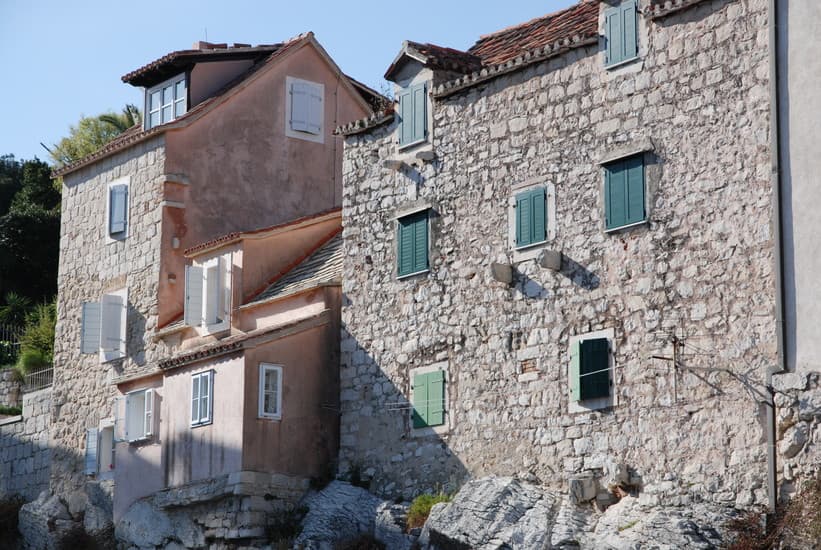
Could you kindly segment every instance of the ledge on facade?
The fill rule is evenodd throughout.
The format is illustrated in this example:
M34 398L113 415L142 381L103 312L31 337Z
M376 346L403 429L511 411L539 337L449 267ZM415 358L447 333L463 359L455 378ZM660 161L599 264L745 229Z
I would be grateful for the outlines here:
M21 415L17 415L15 416L11 416L4 418L0 419L0 426L21 422L23 420L23 416Z
M142 379L149 378L162 374L162 370L152 369L154 370L145 371L138 373L129 374L114 378L111 382L112 385L118 385L124 383Z
M297 500L309 489L309 482L308 478L290 476L283 474L258 472L254 471L240 471L213 478L192 482L176 487L167 488L157 492L151 498L154 504L160 509L188 506L194 504L217 500L227 496L262 496L270 494L282 499L293 501Z
M334 131L335 135L347 136L362 133L376 127L393 121L395 112L391 109L377 112L369 117L357 120L342 126L337 127Z
M703 1L704 0L653 0L648 8L648 12L647 14L650 19L656 19L683 9L690 7Z
M624 158L641 153L650 152L655 150L655 145L651 138L646 137L613 147L601 154L597 160L597 164L602 165Z
M456 79L442 83L433 89L432 94L433 98L443 98L463 90L506 74L520 70L528 66L562 54L573 49L589 45L598 44L598 34L584 36L578 35L564 39L551 44L528 51L515 58L499 64L486 66L480 70Z
M153 341L157 341L167 336L183 331L189 326L185 324L181 314L178 318L155 332L153 336Z

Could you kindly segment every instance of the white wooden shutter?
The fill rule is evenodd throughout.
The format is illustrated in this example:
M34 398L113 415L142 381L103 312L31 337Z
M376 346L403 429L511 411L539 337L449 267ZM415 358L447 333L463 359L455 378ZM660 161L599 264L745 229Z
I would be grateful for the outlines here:
M147 437L153 435L154 417L153 411L154 407L154 390L149 389L145 391L144 412L144 436Z
M81 350L81 353L98 353L100 348L101 319L100 306L99 302L84 302L82 306Z
M108 360L123 356L125 344L125 326L123 322L125 304L125 300L122 296L114 294L107 294L102 297L101 306L101 335L100 346L105 355L105 359Z
M198 326L202 324L203 274L202 267L191 266L186 266L185 288L184 319L185 324L191 326Z
M309 88L308 84L301 82L293 82L291 85L291 118L290 122L292 130L309 132Z
M129 393L126 397L126 439L129 441L135 441L145 437L145 406L146 392Z
M126 229L127 217L127 201L128 189L127 185L115 185L110 188L109 217L109 234L123 233Z
M206 281L206 312L205 321L207 325L212 325L223 321L222 292L223 287L222 276L222 263L221 258L217 258L217 263L207 268L205 277Z
M317 135L321 133L323 118L323 87L315 85L309 85L306 90L308 111L308 115L306 127L307 132Z
M96 474L98 470L98 428L87 429L86 439L85 460L85 475L91 475Z

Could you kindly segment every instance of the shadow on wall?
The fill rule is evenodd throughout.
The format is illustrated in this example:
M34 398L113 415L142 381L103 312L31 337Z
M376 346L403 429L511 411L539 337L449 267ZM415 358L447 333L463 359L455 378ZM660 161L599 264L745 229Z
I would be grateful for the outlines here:
M424 358L408 365L405 351L393 355L387 350L384 356L394 372L394 379L388 376L384 365L379 365L367 347L384 346L386 350L408 349L409 342L377 342L361 343L343 327L341 356L341 424L339 477L384 497L410 499L422 493L455 492L469 477L468 469L448 446L448 433L453 427L453 419L450 412L458 396L448 382L455 374L447 358L448 350L455 342L443 342L430 345L421 344L415 355ZM444 405L440 424L426 427L414 427L414 418L419 426L427 420L432 424L438 424L437 410L440 404ZM439 372L443 373L442 399L435 392ZM344 306L350 306L349 298L343 297Z

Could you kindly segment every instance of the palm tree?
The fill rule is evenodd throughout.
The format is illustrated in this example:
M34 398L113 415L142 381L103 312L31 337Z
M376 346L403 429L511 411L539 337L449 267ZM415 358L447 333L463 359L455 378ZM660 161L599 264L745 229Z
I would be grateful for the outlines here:
M14 327L22 327L25 323L26 317L31 308L31 300L28 298L13 291L6 293L5 305L0 306L0 324L5 324Z
M114 113L108 113L100 115L98 119L103 122L112 125L117 131L117 133L121 133L127 130L136 124L142 123L142 116L140 111L134 104L127 104L123 109L122 113L118 114Z

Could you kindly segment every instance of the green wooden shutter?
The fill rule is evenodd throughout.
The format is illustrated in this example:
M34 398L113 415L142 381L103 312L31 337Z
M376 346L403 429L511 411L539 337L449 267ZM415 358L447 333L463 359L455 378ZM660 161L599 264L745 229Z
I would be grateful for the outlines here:
M400 276L412 273L413 267L414 225L407 219L400 219L398 222L398 273Z
M598 338L582 341L580 348L580 372L581 376L580 391L580 399L586 399L608 397L610 386L609 357L609 344L607 338Z
M546 237L546 212L545 189L540 187L531 191L532 222L531 231L532 243L538 243L544 241Z
M443 371L437 371L427 374L428 416L427 424L430 426L435 426L444 424L445 401L445 377Z
M412 87L413 101L413 135L412 142L422 141L426 138L427 130L427 97L426 84L422 83Z
M428 269L428 223L427 212L423 212L415 222L414 227L414 258L413 267L414 273Z
M622 15L619 7L605 9L605 29L606 51L606 65L611 65L619 62L623 60L622 55L622 30L621 19Z
M625 176L622 161L618 161L605 167L605 195L606 225L607 229L617 228L626 225L627 216L626 207L626 193Z
M622 42L622 60L630 59L634 57L638 54L637 41L637 7L635 1L632 0L623 4L619 7L621 16Z
M397 240L398 248L398 275L401 276L426 270L429 266L428 257L428 214L426 210L399 219Z
M411 89L405 89L399 92L399 140L401 146L412 142L413 132L413 99Z
M625 160L623 168L625 175L626 197L625 207L626 209L626 224L642 222L645 218L645 193L644 168L642 156L636 156Z
M413 379L413 428L422 428L427 426L429 417L428 412L428 402L429 404L428 390L427 375L423 374L416 374Z
M572 401L579 401L581 398L580 373L580 342L577 341L570 345L570 364L569 381L571 397Z
M532 222L532 195L527 191L516 196L516 243L517 247L527 246L533 242L531 234Z

